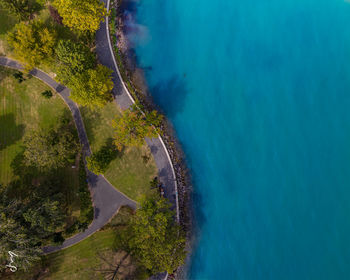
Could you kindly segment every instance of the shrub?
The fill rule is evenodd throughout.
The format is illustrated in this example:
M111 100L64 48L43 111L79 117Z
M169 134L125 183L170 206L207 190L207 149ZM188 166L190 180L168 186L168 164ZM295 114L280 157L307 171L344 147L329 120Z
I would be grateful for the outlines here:
M42 91L41 95L46 98L48 99L52 97L53 95L53 94L51 90L47 90L43 92Z
M25 79L23 76L23 73L19 71L17 71L17 72L13 74L13 77L20 83L21 83L26 80Z
M62 232L56 232L55 234L54 232L53 238L53 242L57 244L62 244L65 240L65 239L62 234Z

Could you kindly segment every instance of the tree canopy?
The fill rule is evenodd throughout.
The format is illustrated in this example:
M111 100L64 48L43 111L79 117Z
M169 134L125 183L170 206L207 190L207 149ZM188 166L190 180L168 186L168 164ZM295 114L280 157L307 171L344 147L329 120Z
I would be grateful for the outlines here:
M31 69L43 61L53 56L54 47L56 43L56 33L52 30L51 30L40 21L33 21L27 24L22 22L16 25L14 31L8 33L8 41L9 45L13 48L15 56L21 61L23 61L27 70Z
M98 0L54 0L53 5L56 8L63 19L63 23L69 27L83 32L87 31L94 32L99 29L100 22L104 20L104 18L107 14L107 11L102 1Z
M184 263L185 255L185 237L179 226L174 219L174 212L170 210L168 202L164 198L155 197L146 199L141 202L141 207L137 210L135 215L130 219L129 223L122 233L118 238L117 243L120 248L130 253L140 264L146 268L153 274L165 271L171 273Z
M108 102L112 100L112 96L113 82L111 78L112 71L109 68L99 64L95 69L90 69L80 74L72 76L69 85L72 91L71 94L71 99L81 105L93 107L94 106L102 107Z
M157 137L162 119L162 115L158 115L156 111L153 111L147 114L143 114L135 105L129 109L125 110L120 117L116 119L113 123L114 129L114 142L118 149L119 150L126 146L143 146L145 137L152 138Z
M95 56L89 49L89 48L80 43L76 43L70 40L60 40L55 50L56 55L59 61L59 67L57 73L57 77L61 82L69 84L70 78L76 74L80 74L87 70L95 67Z

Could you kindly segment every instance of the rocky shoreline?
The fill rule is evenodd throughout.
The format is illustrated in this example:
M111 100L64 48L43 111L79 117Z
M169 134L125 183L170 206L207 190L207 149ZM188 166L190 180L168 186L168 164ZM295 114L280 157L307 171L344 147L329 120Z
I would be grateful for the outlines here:
M133 93L138 101L146 111L156 110L162 114L162 110L155 103L148 88L144 73L144 69L137 67L137 59L132 42L129 41L127 35L131 28L125 23L130 21L135 8L135 1L129 0L116 0L111 2L111 9L115 9L115 13L110 16L114 16L115 28L115 33L110 36L115 36L117 40L112 40L114 45L118 50L123 66L119 71L123 71L122 76L127 79L128 86L132 88ZM162 137L171 158L176 175L178 188L180 223L183 228L186 232L189 240L191 239L192 223L191 196L192 189L190 173L186 165L185 157L180 144L177 140L176 135L171 123L165 117L161 127L162 133Z

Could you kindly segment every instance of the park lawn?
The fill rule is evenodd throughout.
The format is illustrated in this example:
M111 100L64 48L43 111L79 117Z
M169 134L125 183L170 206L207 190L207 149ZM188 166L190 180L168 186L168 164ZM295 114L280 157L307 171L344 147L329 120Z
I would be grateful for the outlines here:
M22 140L25 134L29 131L37 128L48 129L54 125L58 119L65 115L73 121L70 111L61 98L55 93L52 98L48 99L44 98L40 93L46 90L51 90L48 86L34 77L28 78L20 84L12 75L17 71L0 66L0 184L6 185L19 177L15 173L11 165L18 154L22 153ZM79 180L79 170L68 167L59 171L57 175L64 179L64 186L62 186L62 190L66 197L66 199L69 203L69 211L72 216L79 216L80 208L80 202L78 198Z
M146 143L143 147L130 147L126 148L110 163L108 168L104 175L112 185L132 199L138 201L144 195L151 194L150 182L157 174L156 166L152 155ZM102 108L90 109L86 107L80 107L92 152L97 152L105 145L111 141L113 137L113 132L112 121L115 117L120 115L120 111L114 102L111 102Z

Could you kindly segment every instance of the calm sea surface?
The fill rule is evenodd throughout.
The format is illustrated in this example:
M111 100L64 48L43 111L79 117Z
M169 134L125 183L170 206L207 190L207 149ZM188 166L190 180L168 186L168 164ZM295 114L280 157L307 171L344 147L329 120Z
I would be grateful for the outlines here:
M137 54L140 66L145 67L147 79L153 95L174 125L187 157L194 181L196 219L199 227L198 244L194 251L189 274L191 279L274 279L278 280L299 279L350 279L350 3L339 0L141 0L137 4L137 23L134 27Z

